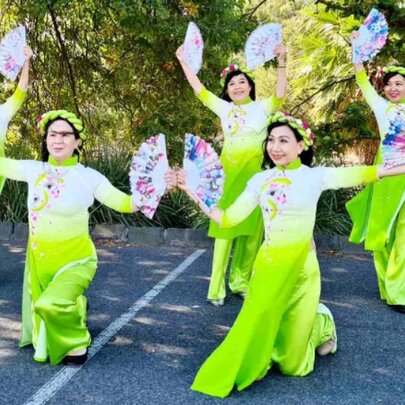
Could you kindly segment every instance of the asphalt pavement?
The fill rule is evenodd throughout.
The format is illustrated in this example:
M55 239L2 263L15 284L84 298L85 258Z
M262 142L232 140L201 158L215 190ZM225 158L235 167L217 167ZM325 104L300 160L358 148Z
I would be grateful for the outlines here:
M241 392L235 391L224 400L204 396L189 389L197 370L204 360L221 341L238 313L242 303L240 297L228 295L224 308L216 308L205 302L212 257L212 249L164 247L141 247L126 245L98 245L99 267L95 280L87 293L90 303L89 326L93 339L92 356L82 368L76 369L35 363L32 358L33 352L31 347L20 349L17 344L21 327L21 291L25 250L24 242L0 242L0 404L128 404L279 404L354 404L405 404L405 316L391 310L379 299L372 259L369 254L319 253L322 275L322 301L332 309L338 329L338 350L335 355L317 359L314 373L304 378L286 377L273 370L261 381Z

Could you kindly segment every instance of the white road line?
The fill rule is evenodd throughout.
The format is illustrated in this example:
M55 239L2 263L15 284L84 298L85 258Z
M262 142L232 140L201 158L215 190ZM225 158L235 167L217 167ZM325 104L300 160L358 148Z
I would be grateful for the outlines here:
M182 273L199 257L205 252L205 249L198 249L188 257L167 276L157 284L130 307L128 311L116 319L94 339L92 346L89 348L88 359L92 358L113 336L135 316L135 314L143 308L155 298L159 293ZM83 366L77 367L64 367L51 379L38 390L24 405L40 405L44 404L50 400L74 375L80 371Z

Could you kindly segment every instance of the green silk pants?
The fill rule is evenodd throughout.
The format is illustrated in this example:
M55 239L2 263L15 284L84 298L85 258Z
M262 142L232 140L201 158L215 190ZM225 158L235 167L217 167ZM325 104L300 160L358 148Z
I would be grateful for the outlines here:
M405 204L403 204L399 212L396 222L393 227L391 238L386 248L382 251L374 251L374 262L376 270L381 299L385 300L389 305L405 305Z
M263 221L258 221L256 232L253 236L240 236L233 239L222 239L216 238L214 246L212 270L208 294L208 300L217 300L225 298L226 294L225 283L225 278L233 243L235 240L233 256L229 276L229 284L230 290L234 293L243 293L247 291L253 265L263 237Z
M208 358L200 369L191 388L202 393L223 398L229 395L235 385L239 391L249 386L256 380L264 377L273 363L277 363L282 373L295 376L305 376L314 369L315 348L332 338L336 338L335 327L332 317L318 312L320 289L320 278L319 267L315 251L306 252L305 246L287 255L277 251L270 256L272 265L268 266L268 255L259 253L253 275L250 282L246 299L234 324L222 343Z
M97 262L95 258L85 261L81 261L58 273L33 303L34 307L33 337L37 337L33 341L35 349L34 360L41 362L47 361L48 356L51 364L57 364L72 350L84 348L90 346L91 338L86 324L87 318L87 301L83 294L90 285L95 275Z

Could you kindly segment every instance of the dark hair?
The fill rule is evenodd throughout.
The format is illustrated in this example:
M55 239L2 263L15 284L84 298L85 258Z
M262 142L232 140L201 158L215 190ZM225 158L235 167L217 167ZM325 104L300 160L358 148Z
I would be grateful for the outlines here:
M397 75L399 75L405 78L405 76L402 74L398 72L387 72L389 73L385 73L382 79L384 86L388 85L388 81L393 77Z
M303 141L303 138L296 129L288 125L288 123L274 122L268 126L267 131L267 136L262 145L263 149L263 160L261 166L262 170L275 167L275 163L271 159L267 151L267 144L271 131L275 128L283 126L288 126L293 132L297 142ZM303 150L299 156L302 164L309 166L312 164L314 153L311 145L307 150Z
M226 101L230 102L232 101L228 94L227 89L229 81L234 77L243 74L246 78L251 88L249 95L252 100L255 100L256 98L255 88L255 84L253 80L245 73L238 69L236 70L231 72L226 76L224 84L221 95L220 97Z
M79 133L75 127L67 120L63 118L57 117L56 119L52 120L51 120L46 124L44 134L42 139L42 143L41 156L42 161L47 162L49 158L49 152L47 147L46 140L48 132L49 127L56 121L58 121L58 120L67 122L72 129L73 134L74 132L75 139L80 139L80 137ZM81 145L76 149L74 150L73 155L79 156L78 157L80 161L80 154L82 150L82 145Z

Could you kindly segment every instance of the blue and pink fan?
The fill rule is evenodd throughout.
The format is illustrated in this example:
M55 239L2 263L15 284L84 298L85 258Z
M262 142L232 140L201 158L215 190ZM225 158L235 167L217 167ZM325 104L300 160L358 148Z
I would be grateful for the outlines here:
M385 137L382 144L382 154L384 167L389 168L405 164L405 107L398 103L388 115L389 123L389 127L388 132Z
M189 189L201 203L204 210L210 213L217 204L223 193L224 173L222 165L217 154L211 145L199 137L189 133L185 135L185 147L183 163L183 168L185 172L186 184Z
M376 9L373 8L359 29L359 37L353 41L352 47L353 49L353 63L358 64L371 60L382 48L386 42L388 35L388 26L384 15Z

